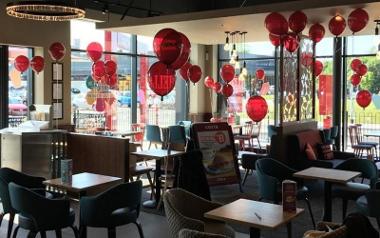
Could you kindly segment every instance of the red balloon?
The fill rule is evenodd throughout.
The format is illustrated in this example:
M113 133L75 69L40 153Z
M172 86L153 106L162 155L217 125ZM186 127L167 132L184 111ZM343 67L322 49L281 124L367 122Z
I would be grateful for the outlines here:
M213 85L213 89L216 93L220 93L221 90L223 86L220 82L215 82Z
M58 42L55 42L51 44L49 48L49 53L51 57L54 61L61 61L64 57L66 53L66 49L65 47L62 43Z
M103 61L95 61L97 62L93 63L92 68L93 75L98 78L99 78L103 77L106 73L105 69L105 65Z
M361 76L358 74L353 74L351 77L351 84L354 86L356 86L360 84L361 80Z
M202 69L197 65L192 65L188 70L188 76L189 80L193 82L194 84L198 82L201 79L202 75Z
M179 70L180 74L182 77L186 82L189 81L189 78L187 73L189 68L193 65L188 62L184 64Z
M251 96L247 102L246 106L246 110L249 117L255 122L259 122L263 119L264 119L267 114L268 110L268 105L266 101L263 97L259 96Z
M208 88L212 88L214 84L214 81L212 77L208 76L207 76L204 81L205 86Z
M367 107L371 102L372 101L372 97L371 93L367 90L362 90L358 92L356 96L356 100L359 106L361 106L363 109Z
M167 65L160 61L159 61L155 63L149 68L148 75L148 83L153 92L162 97L170 93L173 89L175 85L175 71L172 69L167 67Z
M264 79L265 75L265 71L262 69L257 69L255 74L257 79L261 80Z
M117 63L115 61L111 60L107 60L105 63L105 71L108 76L111 76L115 74L117 70Z
M301 64L306 67L311 66L313 62L313 54L311 53L307 53L303 52L302 54L301 52Z
M361 31L364 27L365 28L369 20L369 18L368 14L364 9L358 8L350 13L348 17L348 25L351 31L354 33Z
M97 42L91 42L87 47L87 56L94 62L96 62L101 59L103 51L103 48L101 44Z
M154 51L156 54L159 60L168 65L170 65L177 60L177 59L180 55L182 50L182 38L180 34L176 31L175 30L166 28L158 32L155 36L153 42Z
M171 68L175 69L175 70L180 68L188 61L191 51L191 44L187 37L183 34L179 32L178 33L181 37L182 45L182 49L179 57L170 65L171 67Z
M116 85L118 78L117 79L117 74L114 74L110 76L108 75L106 75L106 84L110 86L112 86Z
M288 23L284 16L281 15L281 14L274 12L266 16L265 21L265 26L270 33L277 35L282 35L287 33L288 31Z
M359 76L364 76L367 72L368 70L366 65L364 64L360 64L362 65L359 65L357 72L357 74L361 75Z
M101 77L95 76L93 72L91 74L92 79L97 82L101 81L103 77Z
M297 34L303 31L306 26L307 22L307 16L301 11L297 11L293 13L292 13L289 18L289 27L293 32Z
M220 70L220 75L223 80L228 84L231 80L232 81L235 75L235 69L232 65L228 64L224 64Z
M316 60L314 64L314 76L317 77L323 72L323 70L324 66L322 62L318 60Z
M269 33L269 39L272 44L276 47L280 46L281 42L281 40L280 36L272 34L273 33Z
M297 35L293 33L290 33L284 37L284 46L287 51L292 53L298 49L299 47L299 42L298 37Z
M96 111L101 112L103 112L105 109L105 99L100 97L99 96L96 100L96 104L95 107Z
M359 67L362 63L360 59L353 59L351 62L350 66L353 71L357 72L359 68Z
M342 34L346 27L346 22L344 18L340 15L337 15L330 19L329 24L329 29L332 34L336 36L340 36L338 35Z
M316 43L320 42L323 38L325 34L325 30L323 26L321 24L317 23L311 26L309 30L309 35L310 39L314 41Z
M222 88L222 94L227 98L231 96L232 96L234 91L232 86L229 84L225 84Z
M34 56L30 62L30 65L33 70L34 71L38 74L43 70L45 63L44 58L40 56L35 56L35 58Z
M22 73L28 69L29 67L29 60L26 56L22 55L20 55L16 57L14 61L14 65L15 69Z

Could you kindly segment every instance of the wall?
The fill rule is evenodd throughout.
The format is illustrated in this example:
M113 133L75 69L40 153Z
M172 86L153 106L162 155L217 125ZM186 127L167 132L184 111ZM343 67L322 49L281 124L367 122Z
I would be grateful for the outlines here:
M2 32L0 35L0 44L34 47L35 49L35 55L42 55L45 59L45 67L44 71L35 77L35 103L42 104L51 104L52 102L51 98L52 88L51 78L52 72L52 61L47 50L50 44L56 41L62 42L66 47L66 56L63 61L64 75L64 116L63 120L59 120L59 124L69 124L71 119L71 105L70 92L71 84L70 37L70 22L42 22L18 19L8 16L5 11L5 1L1 1L0 6L0 20L2 28Z

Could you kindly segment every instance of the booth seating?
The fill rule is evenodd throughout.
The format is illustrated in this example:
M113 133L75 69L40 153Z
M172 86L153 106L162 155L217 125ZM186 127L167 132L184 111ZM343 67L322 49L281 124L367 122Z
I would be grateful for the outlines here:
M355 154L346 152L336 151L332 151L333 155L333 159L325 160L320 159L319 153L317 148L319 144L325 144L323 131L315 130L308 130L297 133L293 135L289 135L287 139L287 164L293 168L297 170L302 170L311 167L315 167L334 168L341 163L346 160L351 158L355 158ZM307 144L310 144L317 157L316 160L309 160L306 154L305 149Z

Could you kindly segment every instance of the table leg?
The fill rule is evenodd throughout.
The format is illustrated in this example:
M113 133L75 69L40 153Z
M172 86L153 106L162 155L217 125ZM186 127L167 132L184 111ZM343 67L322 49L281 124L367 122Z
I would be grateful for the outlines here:
M250 230L250 238L260 238L260 229L251 227Z
M79 209L79 227L80 235L79 233L80 238L87 238L87 227L83 227L81 219L80 204L80 198L84 196L86 196L86 191L81 191L79 194L79 207L78 205Z
M287 228L288 238L292 238L292 225L290 221L287 225Z
M156 208L161 197L161 184L159 178L160 180L161 172L161 159L160 161L159 159L155 161L156 166L155 177L155 196L154 200L145 201L143 204L144 207L149 208Z
M331 191L332 185L330 182L326 181L325 180L324 189L324 211L322 220L325 221L331 222L332 220L332 202Z

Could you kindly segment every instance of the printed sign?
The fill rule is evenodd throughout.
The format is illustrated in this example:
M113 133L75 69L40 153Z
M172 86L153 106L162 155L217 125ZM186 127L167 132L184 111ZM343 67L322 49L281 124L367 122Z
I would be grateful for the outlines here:
M194 123L192 126L197 147L199 148L203 156L203 161L209 185L211 186L229 184L240 183L240 176L238 169L237 159L235 155L232 133L230 126L226 123Z

